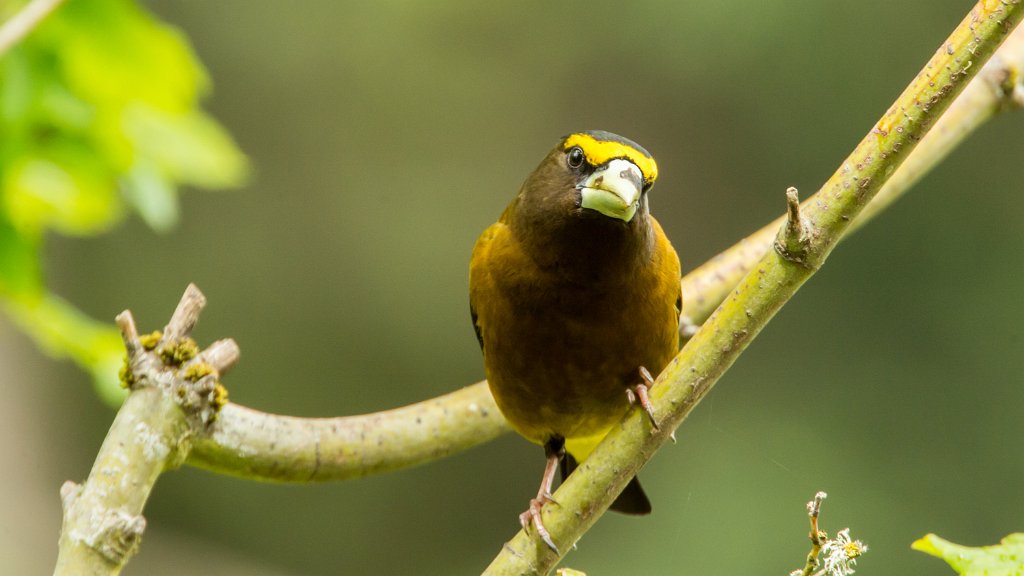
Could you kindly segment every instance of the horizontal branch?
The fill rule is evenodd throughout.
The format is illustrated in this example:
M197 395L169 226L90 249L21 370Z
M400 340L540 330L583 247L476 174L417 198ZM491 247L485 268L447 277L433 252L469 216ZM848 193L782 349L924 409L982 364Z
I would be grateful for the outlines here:
M509 430L483 381L449 394L386 412L331 418L300 418L268 414L230 403L224 408L208 434L197 439L187 462L210 471L258 480L286 482L326 481L352 478L404 468L453 454L490 440ZM897 199L979 126L999 112L1021 106L1020 70L1024 69L1024 32L1017 31L961 94L853 223L852 228L858 228ZM783 221L781 217L683 277L684 304L683 315L697 323L703 322L770 248Z
M306 482L348 479L394 470L442 458L495 438L510 429L497 408L485 381L442 396L401 408L366 415L331 418L303 418L268 414L233 404L225 406L207 434L196 438L188 462L194 466L225 474L259 480L289 482Z

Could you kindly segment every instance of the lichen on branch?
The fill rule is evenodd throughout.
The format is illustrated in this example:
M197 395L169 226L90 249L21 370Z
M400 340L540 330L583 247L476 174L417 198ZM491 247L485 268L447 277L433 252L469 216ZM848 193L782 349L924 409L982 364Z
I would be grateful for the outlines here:
M118 413L100 449L88 478L82 486L69 481L61 488L64 516L55 575L117 575L137 549L145 527L142 510L160 474L182 464L191 446L191 440L207 429L226 400L218 377L238 361L238 348L231 340L221 340L201 353L189 336L205 301L198 289L190 285L161 336L139 337L130 312L125 311L116 318L128 353L122 378L131 391Z

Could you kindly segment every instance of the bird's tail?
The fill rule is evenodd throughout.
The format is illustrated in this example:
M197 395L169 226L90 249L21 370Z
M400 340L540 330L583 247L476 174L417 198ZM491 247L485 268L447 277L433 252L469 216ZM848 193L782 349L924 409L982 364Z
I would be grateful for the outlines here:
M616 499L611 505L609 510L630 515L645 515L651 513L652 506L637 477L633 477ZM563 482L577 466L575 458L567 452L561 463L561 478Z

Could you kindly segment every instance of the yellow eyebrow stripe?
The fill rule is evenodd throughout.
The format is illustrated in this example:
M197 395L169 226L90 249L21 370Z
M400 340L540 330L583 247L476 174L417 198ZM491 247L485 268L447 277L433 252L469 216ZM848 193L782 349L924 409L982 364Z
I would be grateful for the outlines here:
M572 135L566 139L564 146L566 150L574 146L580 147L589 163L595 166L599 166L615 158L626 158L635 164L641 171L647 184L652 183L657 179L657 165L653 159L633 147L621 142L615 141L599 140L588 134L581 133Z

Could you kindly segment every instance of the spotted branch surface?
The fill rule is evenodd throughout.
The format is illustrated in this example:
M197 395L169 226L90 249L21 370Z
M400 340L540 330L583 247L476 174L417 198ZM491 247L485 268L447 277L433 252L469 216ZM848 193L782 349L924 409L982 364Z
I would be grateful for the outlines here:
M203 433L216 418L218 409L226 399L218 377L238 361L238 348L230 340L221 340L200 353L189 337L206 300L197 288L189 286L164 332L140 337L131 314L127 310L116 318L128 353L122 379L131 391L118 413L100 449L88 478L82 486L69 481L61 488L64 516L55 575L93 576L118 574L137 549L146 524L141 512L159 476L164 470L179 466L190 449L192 438Z
M544 524L558 548L566 551L591 527L651 455L670 438L672 433L733 363L773 316L819 268L855 219L968 82L1024 16L1024 7L1018 2L983 0L976 5L890 108L819 191L801 210L811 234L802 263L791 262L774 250L767 250L659 377L651 394L660 429L654 431L641 413L633 410L606 438L554 494L557 504L543 508ZM504 546L484 574L493 575L546 574L560 557L540 540L521 531Z
M232 404L227 405L207 432L196 439L188 461L192 465L225 474L260 480L284 482L311 482L348 479L394 470L441 458L490 440L507 431L509 427L495 405L484 381L437 398L400 408L371 414L332 418L301 418L269 414Z

